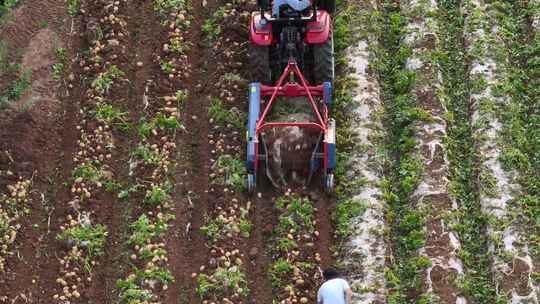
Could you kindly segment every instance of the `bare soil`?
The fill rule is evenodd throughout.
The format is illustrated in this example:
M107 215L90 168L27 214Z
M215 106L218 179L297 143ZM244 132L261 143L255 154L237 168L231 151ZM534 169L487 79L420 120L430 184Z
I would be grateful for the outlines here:
M0 294L7 296L9 303L49 303L58 267L56 253L61 249L55 239L59 226L58 220L66 213L63 203L68 192L60 184L70 176L70 155L76 139L73 116L76 111L65 85L51 78L51 65L55 58L54 49L58 47L65 47L71 56L79 41L69 36L71 24L66 15L63 1L42 0L27 2L12 12L11 20L0 29L0 38L6 45L9 51L8 60L12 63L20 63L22 71L31 71L31 87L18 103L0 113L0 150L7 151L12 155L14 162L0 161L0 166L9 168L18 176L34 179L29 202L31 213L24 219L16 245L17 257L8 261L8 270L5 276L0 277ZM17 75L6 73L0 78L0 86L3 90ZM2 179L0 184L4 185L11 181Z

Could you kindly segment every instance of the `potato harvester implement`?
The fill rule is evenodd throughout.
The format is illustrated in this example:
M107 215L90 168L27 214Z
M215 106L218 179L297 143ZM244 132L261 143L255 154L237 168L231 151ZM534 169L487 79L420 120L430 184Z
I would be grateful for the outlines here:
M249 84L249 109L247 139L247 187L250 194L255 191L259 179L264 173L275 186L284 185L290 168L280 168L277 178L270 172L275 172L276 167L303 165L304 169L294 168L292 176L294 180L298 172L305 173L309 184L316 173L322 173L324 189L329 193L333 192L334 184L334 170L336 162L335 121L328 116L332 103L332 90L334 78L334 67L332 30L330 13L334 11L335 1L321 1L312 4L309 0L275 0L270 11L270 4L265 1L258 1L259 11L252 13L250 24L251 59L256 82ZM281 107L290 110L285 116L271 117L281 102ZM303 112L294 106L299 100L306 105ZM299 156L304 159L297 160Z

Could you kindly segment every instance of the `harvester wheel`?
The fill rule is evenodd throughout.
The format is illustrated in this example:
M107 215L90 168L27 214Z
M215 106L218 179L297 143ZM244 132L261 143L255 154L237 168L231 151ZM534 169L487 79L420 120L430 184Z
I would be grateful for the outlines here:
M334 188L335 184L334 179L334 174L332 173L325 175L325 189L326 193L330 195L334 193Z
M325 43L321 44L317 44L313 45L313 53L314 57L313 70L313 76L316 84L321 84L324 82L329 82L333 84L334 78L334 53L333 36L331 33L329 39Z
M317 3L317 7L320 9L325 10L329 13L332 14L335 12L336 8L336 0L318 0Z
M251 44L249 56L252 68L252 74L254 82L259 82L266 85L270 85L271 83L270 53L270 47Z

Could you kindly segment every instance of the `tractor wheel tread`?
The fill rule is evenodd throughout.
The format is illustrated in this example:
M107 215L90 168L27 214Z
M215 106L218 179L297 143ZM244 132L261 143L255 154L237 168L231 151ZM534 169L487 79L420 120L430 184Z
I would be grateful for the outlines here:
M313 75L317 85L327 81L333 83L334 77L334 54L332 36L331 36L326 42L322 44L314 45L314 50L313 48L314 56Z
M268 85L271 83L271 73L269 53L270 51L268 46L260 46L252 44L250 47L249 56L252 68L252 81L257 82Z
M319 0L315 3L317 3L317 7L320 9L325 10L329 13L332 14L335 12L336 8L336 1L334 0Z

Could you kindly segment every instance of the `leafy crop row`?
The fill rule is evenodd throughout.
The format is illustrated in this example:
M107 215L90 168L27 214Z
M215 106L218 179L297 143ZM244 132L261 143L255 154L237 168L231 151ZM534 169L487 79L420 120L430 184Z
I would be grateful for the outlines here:
M370 65L377 40L373 33L377 23L377 8L374 4L343 1L339 5L340 13L335 16L334 25L334 41L336 48L337 75L333 113L336 113L338 129L339 159L336 175L339 181L337 191L337 203L332 215L337 243L336 249L340 256L338 266L344 269L346 275L350 277L350 282L356 297L361 303L375 301L385 302L385 284L384 273L386 249L386 242L384 238L384 203L380 198L381 193L380 182L382 174L382 144L383 130L380 114L382 107L379 93L380 89L377 78ZM348 68L355 69L348 74Z
M127 187L119 193L119 199L126 200L130 198L141 201L138 210L139 216L129 224L130 235L127 240L127 246L130 250L131 268L126 278L117 281L120 303L132 304L139 303L160 303L164 293L175 279L169 268L169 259L165 241L170 223L175 217L173 212L175 203L172 196L175 168L174 162L177 152L176 140L177 132L183 129L180 119L180 108L187 100L187 94L180 90L175 92L171 91L165 96L146 96L144 115L137 126L138 144L131 154L130 171L134 178L135 184ZM185 68L186 60L184 53L189 47L184 45L183 38L190 21L184 17L189 13L189 3L182 1L157 1L153 2L154 11L163 19L162 23L169 31L168 40L163 46L164 57L156 55L160 59L162 70L168 78L180 77L189 70ZM116 120L121 123L122 119L118 114ZM178 47L169 48L172 43Z
M475 163L476 165L475 141L470 120L471 114L470 99L471 89L465 55L463 51L464 17L462 13L462 1L447 0L439 2L439 22L440 26L439 35L442 45L438 60L445 85L444 92L447 99L447 125L448 137L446 143L447 153L450 164L449 174L451 195L459 205L459 209L454 216L455 223L452 228L456 230L462 243L462 247L459 254L465 268L465 276L461 285L467 297L476 303L497 303L495 286L490 269L490 256L487 249L489 244L485 229L488 219L482 211L475 182L476 176Z
M251 202L245 202L242 195L245 189L245 178L244 165L239 156L238 140L245 124L245 115L229 106L238 90L244 89L245 81L236 71L233 60L240 47L237 43L223 37L226 28L247 22L245 14L238 11L239 7L248 4L244 1L233 1L223 5L202 24L201 32L205 43L215 43L213 54L218 57L217 70L224 73L212 88L220 91L220 95L211 97L207 113L208 121L212 126L208 139L212 152L210 180L210 190L216 207L206 213L205 224L200 230L207 238L207 245L210 249L209 260L197 277L197 293L203 301L218 301L222 298L225 303L236 303L248 298L251 293L248 275L246 271L246 256L241 244L247 242L252 232L252 224L249 218ZM215 41L223 38L221 44Z
M509 172L516 170L520 173L518 182L521 186L522 193L519 198L511 202L512 209L517 210L515 214L515 221L522 225L525 237L523 241L532 257L532 282L537 289L540 284L540 274L538 270L540 266L540 131L540 103L538 102L540 94L540 68L538 58L538 51L540 44L540 36L538 28L538 19L540 15L540 6L537 1L501 1L491 2L491 12L500 29L499 37L504 41L505 47L500 53L508 64L506 76L494 89L495 93L510 97L511 102L501 105L498 109L499 120L503 122L501 134L502 155L501 160L504 169Z
M125 8L118 2L111 1L100 12L104 17L94 30L99 33L91 43L89 51L78 60L84 71L82 76L88 78L91 84L80 104L79 122L76 128L79 134L73 160L74 166L69 183L71 198L68 203L69 213L60 227L61 231L56 237L68 247L60 259L61 270L57 280L57 292L53 295L54 303L77 302L84 300L86 287L92 282L94 269L99 263L100 258L104 253L108 238L108 227L96 219L92 211L107 192L116 191L115 173L112 164L115 151L115 132L119 131L117 120L121 113L118 103L111 95L124 84L125 73L116 65L122 44L126 36L126 24L120 12ZM53 71L58 79L64 74L66 58L65 50L59 48L56 53L59 62ZM108 45L107 52L104 45Z
M532 260L525 242L518 241L527 239L528 232L520 219L525 210L515 203L521 188L517 181L521 175L515 169L503 171L502 152L500 142L504 142L501 137L503 129L500 119L503 108L512 101L509 95L500 91L499 86L507 76L508 62L504 42L498 34L500 30L496 20L492 18L494 7L473 0L466 3L467 10L473 12L466 17L467 51L471 61L471 96L473 112L472 120L479 157L477 184L482 211L488 215L488 224L486 232L489 237L492 269L500 301L524 302L535 297L534 285L530 277L532 270L527 266Z
M273 258L273 262L270 268L271 281L275 292L275 300L279 303L307 303L314 300L312 291L308 286L317 286L321 279L318 267L321 257L314 251L315 233L315 221L313 204L309 199L298 197L288 193L277 199L276 206L280 213L278 222L274 229L271 250Z
M429 267L423 275L422 285L418 285L417 292L422 292L421 299L427 302L457 302L465 300L459 287L459 281L463 278L464 274L458 252L460 247L459 238L452 226L453 222L451 216L457 207L451 197L448 182L449 164L445 156L447 152L444 144L447 138L447 129L446 118L448 114L445 105L446 97L442 89L444 85L437 60L442 41L438 38L438 32L441 25L436 18L438 10L436 2L424 2L406 1L400 3L403 13L408 19L407 31L404 42L412 52L406 63L407 70L416 73L413 90L419 121L413 128L415 141L414 156L419 162L421 167L420 182L411 197L413 204L412 208L420 209L425 217L425 246L419 250L419 256L429 262Z
M418 256L417 251L425 244L425 217L423 213L412 205L411 198L421 178L421 164L413 154L416 143L414 136L414 127L416 122L423 118L423 113L416 108L414 99L411 94L416 78L416 72L405 70L405 64L411 53L411 49L402 43L406 30L407 19L401 14L398 2L394 1L382 1L382 12L378 24L377 33L381 48L376 50L377 60L375 67L378 73L381 86L384 111L383 120L387 130L387 134L385 142L388 158L386 168L386 178L382 180L383 196L388 206L386 217L389 227L388 238L392 245L392 258L386 272L386 277L388 292L387 303L408 303L413 301L415 296L421 289L423 285L423 273L430 264L429 260Z
M28 201L32 185L32 180L19 178L17 182L7 185L5 193L0 194L0 274L4 274L7 270L6 267L7 259L14 255L13 247L19 231L21 227L21 223L23 219L30 211L28 204Z

